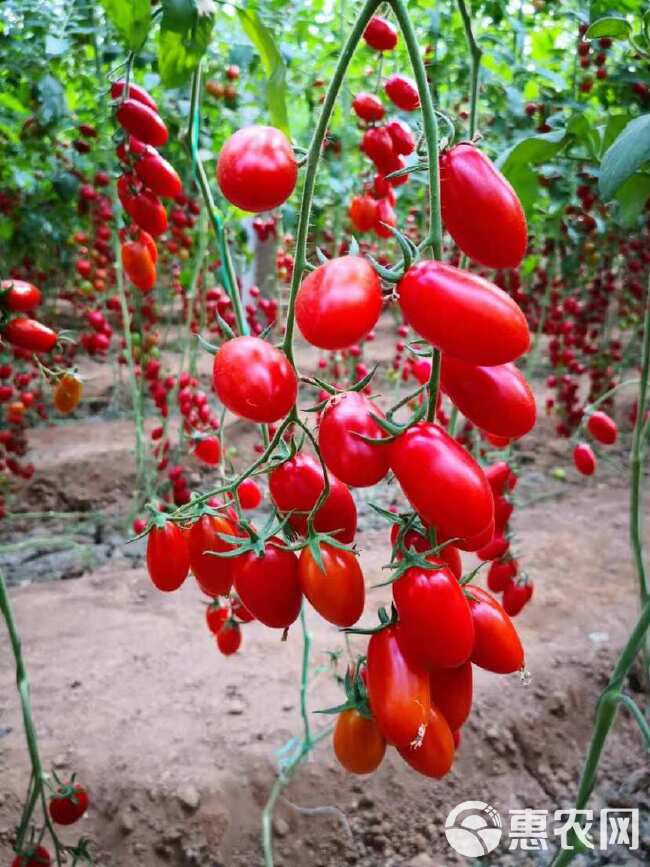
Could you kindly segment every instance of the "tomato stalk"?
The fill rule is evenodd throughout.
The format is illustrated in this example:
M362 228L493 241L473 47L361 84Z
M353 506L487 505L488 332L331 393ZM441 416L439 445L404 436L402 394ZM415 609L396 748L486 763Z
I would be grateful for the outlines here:
M465 0L457 0L458 9L461 16L471 59L471 81L470 102L469 135L471 141L474 137L476 132L478 112L478 101L480 66L482 55L482 51L477 42L473 32L471 18Z
M645 436L647 395L650 376L650 281L649 281L646 299L641 362L641 373L637 411L631 454L630 521L630 539L639 585L642 605L648 605L650 590L644 560L642 539L640 502Z

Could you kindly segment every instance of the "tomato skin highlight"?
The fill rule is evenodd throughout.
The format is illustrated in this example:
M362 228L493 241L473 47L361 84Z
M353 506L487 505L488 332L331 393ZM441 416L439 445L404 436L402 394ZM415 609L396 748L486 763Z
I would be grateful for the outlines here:
M42 303L42 293L37 287L23 280L12 280L1 280L0 287L0 303L7 309L13 312L30 312Z
M442 360L441 377L442 388L462 414L480 428L494 434L514 439L522 438L534 427L536 420L536 402L531 389L522 373L512 363L493 366L478 366L467 363L451 356L445 355Z
M224 552L231 551L234 545L221 538L220 533L235 536L243 534L231 522L221 516L204 514L192 525L187 536L190 567L201 590L207 595L213 597L229 594L232 584L232 558L220 557L207 553L209 551Z
M363 716L355 709L348 709L338 715L333 736L333 747L337 759L344 769L351 773L359 775L369 774L375 771L382 762L386 748L386 742L374 719L369 719Z
M52 821L57 824L65 826L73 824L81 818L88 808L89 804L89 798L87 793L82 786L75 784L73 787L73 794L64 797L57 795L52 796L49 801L48 810Z
M363 612L365 597L364 577L356 555L351 551L339 549L327 543L321 543L320 550L324 571L321 570L309 547L304 547L300 554L298 573L302 591L314 609L327 621L341 628L350 627L358 621Z
M258 423L269 423L277 421L286 416L295 403L298 389L297 377L294 369L283 352L259 337L241 336L227 341L221 346L213 361L213 385L218 398L227 408L240 417Z
M502 290L477 275L431 260L424 260L410 268L398 285L399 303L406 320L416 332L445 353L472 364L493 366L513 361L529 349L530 335L525 316L516 303Z
M233 567L234 586L244 606L258 621L271 628L286 628L294 622L299 614L303 596L298 575L298 560L295 554L284 547L280 539L274 537L266 544L263 556L259 557L252 550L236 558Z
M118 122L124 130L142 142L157 147L163 146L167 141L169 136L167 128L157 112L140 100L132 98L128 98L117 107L116 117Z
M365 487L374 485L384 478L390 466L390 448L386 445L373 445L362 440L359 435L379 440L387 436L370 414L383 418L383 412L366 396L354 391L333 396L323 411L319 424L318 439L321 454L328 468L343 482L354 487Z
M581 443L575 446L573 454L573 458L576 469L583 475L590 476L594 473L597 465L597 461L594 453L589 444Z
M427 423L417 423L399 436L391 445L391 466L407 498L426 523L434 526L440 533L440 542L456 537L462 540L455 545L465 550L476 550L466 546L478 542L476 548L483 547L478 537L492 521L494 516L494 503L492 493L482 469L470 455L438 425Z
M618 431L616 423L611 417L604 412L600 411L596 411L589 416L587 423L587 429L592 436L600 443L606 445L611 445L615 443L618 435Z
M463 253L484 266L496 269L517 268L526 253L528 238L526 218L520 202L511 185L488 158L473 145L462 143L443 153L440 159L440 184L442 219L445 227Z
M400 624L389 626L370 637L367 654L367 688L371 710L383 735L388 742L399 747L406 747L417 739L428 719L431 708L428 672L405 655L399 642Z
M471 657L472 662L482 668L495 673L506 674L521 670L524 665L524 652L517 632L508 615L498 601L482 588L471 585L467 589L469 603L475 627L475 642Z
M382 309L382 293L378 276L368 261L359 256L348 255L333 259L318 267L303 280L298 291L296 302L296 321L301 332L309 343L323 349L345 349L363 340L376 324Z
M189 572L190 564L190 556L185 536L180 528L171 521L166 521L162 527L154 526L148 534L146 557L149 576L154 585L161 591L170 592L177 590L184 582Z
M432 705L441 713L447 722L452 732L460 729L468 717L471 710L473 694L473 676L472 663L468 660L461 666L454 668L434 669L430 670L430 688Z
M455 752L453 735L444 717L435 706L431 706L423 741L419 747L412 746L398 747L399 754L413 769L426 776L438 779L444 777L452 767Z
M2 337L14 346L36 353L43 353L51 351L57 342L58 334L37 320L25 317L16 317L8 322L2 330Z
M226 199L244 211L257 213L275 208L284 203L294 191L297 179L297 165L291 144L283 132L273 127L254 125L237 130L225 143L219 155L217 166L217 179L221 190Z

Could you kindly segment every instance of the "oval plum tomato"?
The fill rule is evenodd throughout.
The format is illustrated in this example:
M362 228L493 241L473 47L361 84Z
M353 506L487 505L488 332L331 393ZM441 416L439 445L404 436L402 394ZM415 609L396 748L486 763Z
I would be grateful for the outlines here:
M236 618L243 623L253 622L255 619L254 615L250 612L248 610L238 598L232 600L232 616Z
M377 274L367 260L359 256L348 255L330 260L307 275L300 285L296 301L296 321L301 332L308 342L322 349L344 349L362 341L376 324L382 309L382 295L380 282Z
M482 588L470 585L466 589L475 629L475 642L471 657L471 661L478 666L494 673L505 674L520 670L524 664L524 652L517 632L510 618L498 601Z
M3 280L0 284L0 303L7 309L13 312L29 312L41 304L42 298L42 292L35 286L22 280Z
M137 176L151 191L157 195L170 198L175 198L182 193L182 183L178 174L171 164L167 161L153 148L149 148L146 152L135 164L135 172Z
M190 556L185 536L179 526L171 521L167 521L161 526L154 526L149 533L147 540L147 548L146 557L149 576L154 585L161 591L170 592L178 589L184 582L188 574L190 566Z
M573 458L576 469L583 475L588 476L593 475L597 465L597 461L594 452L588 444L580 443L575 448L573 454Z
M227 621L218 632L216 636L216 642L219 650L223 655L228 656L234 654L240 647L242 638L240 626L235 622Z
M393 596L404 633L404 647L421 666L439 668L457 667L467 661L471 654L474 641L474 630L471 613L461 585L449 569L439 561L431 559L433 566L430 571L415 565L408 569L392 585ZM432 568L439 564L439 569Z
M498 461L485 469L485 473L489 483L495 496L503 493L511 472L510 468L505 461Z
M81 399L83 391L83 383L74 373L65 373L59 379L54 390L53 401L55 407L60 414L66 415L73 411L78 405Z
M189 563L200 589L207 595L213 597L229 594L233 582L232 571L233 558L220 557L208 552L227 552L233 550L234 545L222 538L220 534L232 536L243 535L242 531L222 516L204 514L192 525L186 537L189 551Z
M333 736L333 746L336 757L344 769L351 773L360 775L373 773L379 766L385 754L386 742L374 719L362 716L357 709L352 708L344 711L338 715Z
M83 787L77 784L70 784L61 788L50 798L48 809L52 821L60 825L72 825L81 818L88 808L89 804L89 796Z
M367 652L367 687L370 706L380 730L388 742L399 747L406 747L418 739L429 719L431 707L428 672L404 654L399 639L402 627L398 624L387 627L371 636Z
M445 227L463 253L488 268L500 269L517 268L525 255L528 239L526 218L520 202L511 185L486 156L471 144L462 143L443 153L440 159L440 183L442 218Z
M17 317L8 322L4 327L2 331L3 338L16 347L37 353L49 352L54 348L58 337L56 332L36 320L25 317Z
M514 509L513 504L503 496L498 495L494 497L495 523L495 534L502 534L511 516ZM494 537L491 537L489 541Z
M420 100L416 84L412 79L401 74L394 74L386 80L384 87L386 93L395 106L405 111L415 111L420 105Z
M495 560L503 557L509 548L509 542L502 533L497 533L488 544L476 552L477 556L480 560L487 561Z
M451 768L455 753L453 736L448 724L443 715L436 707L431 706L428 719L421 744L398 747L399 754L413 769L426 776L438 779L444 777Z
M430 672L430 689L432 705L444 716L452 732L460 728L468 717L472 706L473 684L472 664L469 660L462 665L456 668L435 669Z
M366 43L371 47L379 51L388 51L394 49L398 40L398 33L394 26L384 18L380 16L373 16L369 22L364 32L363 37Z
M604 412L600 411L596 411L589 416L587 423L587 428L590 434L600 443L606 445L613 445L616 441L618 432L616 422L608 415Z
M144 231L156 237L164 233L168 227L167 215L164 207L157 196L149 190L144 189L134 197L129 209L125 205L125 208L136 224Z
M355 96L352 103L352 107L359 118L367 122L375 122L380 121L383 117L385 112L384 107L379 98L371 93L361 92Z
M437 559L444 561L456 578L460 580L462 576L462 562L459 550L454 545L447 545L438 551L435 555ZM403 545L406 550L412 549L418 552L422 553L430 550L434 547L431 541L415 529L410 529L405 534L403 540ZM392 547L396 544L399 532L399 525L393 524L391 528L390 539ZM401 553L396 552L396 559L402 559Z
M367 130L364 134L360 145L362 152L366 154L380 170L384 165L388 165L395 155L393 141L386 127L374 127Z
M431 260L425 260L409 268L398 286L399 301L404 317L416 332L445 353L475 365L497 365L513 361L529 349L530 335L525 316L516 303L502 290L477 275Z
M259 337L241 336L225 341L215 356L213 366L213 385L218 398L227 408L240 417L258 423L270 423L280 420L289 412L296 402L298 386L296 372L283 352Z
M142 142L157 147L164 145L168 139L168 131L164 123L156 111L143 102L135 98L128 98L118 106L116 113L117 120L124 130Z
M442 359L441 382L442 388L462 414L478 427L493 434L514 439L522 437L532 429L536 420L536 405L534 395L523 375L513 363L493 366L477 366L446 355Z
M338 479L351 486L362 487L374 485L384 478L390 466L390 449L385 445L374 445L363 440L361 436L379 440L385 439L386 435L370 414L383 418L383 414L366 395L356 392L348 392L333 396L322 413L319 426L318 439L321 455L327 466Z
M352 551L340 549L328 543L320 543L320 552L322 569L309 546L303 548L299 560L299 580L304 594L314 609L327 621L342 628L353 626L362 615L365 601L365 591L363 574L356 555Z
M493 521L494 507L492 492L481 468L472 457L438 425L427 423L417 423L399 436L391 445L391 466L407 498L426 523L434 526L441 534L441 541L458 537L465 543L456 545L466 550L465 544L483 531Z
M393 237L389 227L395 227L397 222L395 212L388 199L384 198L378 202L377 219L374 230L379 237L387 239Z
M409 155L415 150L416 142L410 127L407 123L398 119L396 119L389 122L386 127L393 143L395 153L399 155Z
M281 514L291 513L288 524L297 533L305 537L307 531L307 516L316 503L324 487L323 471L319 462L312 455L298 454L272 471L269 476L269 488L272 500ZM356 531L357 513L354 501L347 486L329 473L330 494L315 514L314 529L318 532L331 534L346 544L352 542Z
M518 565L516 560L511 559L504 561L495 561L491 563L487 578L488 589L493 592L504 592L512 582L517 573Z
M138 239L125 242L121 247L121 258L124 271L131 282L144 293L149 292L155 284L157 275L155 262L152 258L149 246L143 242L142 235L147 235L153 244L153 239L145 232L141 232Z
M297 165L291 144L283 132L273 127L253 125L239 130L226 141L219 155L217 167L217 177L220 189L227 200L244 211L257 213L278 207L290 197L295 187L297 178Z
M206 623L209 631L216 635L220 630L228 619L229 615L229 611L228 607L215 600L206 607Z
M349 215L355 229L360 232L366 232L371 230L375 225L377 218L377 212L378 204L376 200L370 196L366 195L356 196L352 199L349 210Z
M461 730L457 730L452 732L452 734L455 750L457 753L459 749L461 744L462 739L462 735Z
M50 867L51 863L51 859L50 854L46 848L42 846L35 846L31 844L24 849L22 854L17 855L12 862L11 867Z
M265 545L263 556L259 556L252 550L236 558L233 567L234 586L244 606L263 624L272 628L288 628L298 617L302 601L302 593L298 573L298 560L295 554L284 546L280 538L272 537Z
M156 103L146 90L133 82L129 82L129 86L128 97L136 100L146 105L155 112L159 111ZM111 98L116 99L121 98L125 85L125 80L116 80L111 87Z
M503 607L507 614L511 617L517 616L533 596L533 583L528 580L524 582L511 582L505 589L503 597Z
M257 483L253 479L249 478L243 481L237 488L237 494L242 509L247 510L252 510L258 508L262 501L262 493Z
M208 436L197 440L194 450L194 454L199 460L208 465L215 466L219 464L221 456L221 447L218 438Z

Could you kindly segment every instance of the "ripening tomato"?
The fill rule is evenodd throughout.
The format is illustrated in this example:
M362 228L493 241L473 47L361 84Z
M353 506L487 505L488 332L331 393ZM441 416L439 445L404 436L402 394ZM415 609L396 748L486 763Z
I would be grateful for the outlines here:
M444 777L451 768L455 752L453 735L445 718L435 706L431 706L425 732L421 743L398 747L399 754L413 769L426 776L438 779Z
M494 504L491 489L481 468L469 453L436 424L418 423L399 436L391 445L391 466L406 496L425 522L440 531L440 542L457 537L462 541L455 545L469 551L467 544L481 540L477 538L490 524L494 516Z
M492 562L489 569L487 579L488 588L493 592L503 592L512 582L518 571L518 564L516 560L511 559L509 560Z
M144 231L156 237L164 233L168 227L167 215L164 207L157 196L149 190L144 189L135 196L130 204L129 208L125 208L136 224Z
M129 86L128 97L143 103L155 112L159 111L156 103L146 90L133 82L129 82ZM114 81L111 87L111 98L116 99L121 97L126 83L124 80Z
M23 849L23 853L16 856L12 862L11 867L50 867L51 863L50 855L48 851L44 846L29 844Z
M328 468L344 483L356 487L364 487L376 484L387 475L390 464L390 449L385 445L374 445L363 440L361 436L377 440L386 439L386 434L370 414L383 418L383 412L366 396L357 392L349 392L336 395L330 399L321 416L319 427L318 438L321 455Z
M161 526L154 526L148 534L146 557L149 576L154 585L161 591L170 592L178 589L184 582L188 574L190 566L190 556L185 536L179 526L171 521L167 521Z
M338 715L333 736L333 746L336 757L341 765L349 772L360 775L373 773L379 766L385 754L386 742L374 719L365 717L357 710L353 708L343 711Z
M204 514L192 525L187 536L190 567L201 590L207 595L213 597L229 594L233 581L232 570L233 558L220 557L208 552L227 552L233 550L234 545L223 539L220 534L236 536L244 534L230 521L222 516Z
M389 200L385 198L379 201L377 211L377 220L374 229L375 233L380 237L385 239L393 237L390 227L395 227L397 222L395 212Z
M416 142L410 127L407 123L398 119L396 119L389 122L386 128L392 140L395 153L399 155L409 155L415 150Z
M520 202L511 185L486 156L471 144L462 143L442 153L440 160L440 183L442 218L445 227L461 250L472 259L489 268L502 269L518 267L526 252L528 238L526 218Z
M362 615L365 601L364 577L356 555L352 551L340 549L328 543L320 543L321 568L309 546L302 549L299 560L299 580L304 594L314 609L327 621L342 628L353 626Z
M253 614L247 609L239 599L235 598L232 602L232 616L236 618L243 623L251 622L255 619Z
M439 668L457 667L467 661L472 651L474 640L474 630L471 613L461 585L444 563L431 557L432 567L429 571L416 565L408 569L392 585L393 596L403 630L405 649L421 666Z
M300 286L296 300L296 321L301 332L308 342L322 349L345 349L363 340L376 324L382 309L382 295L379 277L368 261L360 256L347 255L330 260L309 273Z
M2 336L12 345L35 353L48 352L52 350L57 342L58 334L37 320L25 317L17 317L7 322L2 331Z
M511 582L505 589L503 597L503 607L507 614L511 617L517 616L533 596L533 584L529 579L521 582Z
M168 130L157 112L148 105L136 98L128 98L118 106L116 113L117 120L124 130L142 142L157 147L164 145L168 139Z
M146 235L155 246L152 238L145 232L140 232L140 237L123 243L121 247L121 258L124 271L131 282L144 293L149 292L155 284L157 275L156 265L151 255L150 248L144 241L142 236Z
M412 79L401 74L394 74L387 79L384 86L385 92L393 103L399 108L405 111L415 111L420 105L420 100L416 84Z
M54 390L53 397L53 402L55 407L60 414L66 415L73 411L78 405L81 399L83 391L83 383L74 373L65 373L59 379Z
M146 152L135 164L135 172L138 178L155 194L164 197L175 198L182 193L182 183L178 174L171 164L166 160L153 148L148 148Z
M441 713L446 720L452 732L460 728L468 717L472 706L473 688L472 662L468 660L461 666L454 668L434 669L430 671L430 689L432 705Z
M227 621L218 632L216 636L216 641L218 648L223 655L228 656L234 654L240 647L242 638L240 626L235 621Z
M374 127L366 130L362 138L360 148L373 162L381 170L384 165L390 164L395 154L393 141L386 127Z
M293 193L297 179L297 165L291 144L283 132L273 127L254 125L240 129L225 142L219 155L217 167L217 177L220 189L227 200L244 211L259 213L282 205Z
M7 309L13 312L29 312L41 304L42 298L42 293L37 287L25 281L11 279L1 281L0 286L0 303Z
M475 629L475 642L471 657L472 662L482 668L495 673L506 674L522 669L524 665L524 652L517 632L510 618L498 601L482 588L471 585L466 588L467 596L471 611Z
M475 365L497 365L513 361L528 350L530 341L529 329L524 314L515 302L502 290L477 275L431 260L424 260L411 267L398 285L399 302L406 321L423 337L445 353Z
M590 434L600 443L606 445L613 445L616 441L618 432L616 422L608 415L604 412L600 411L595 411L589 417L587 423L587 428Z
M48 808L51 819L57 824L65 826L73 824L81 818L88 808L89 804L89 798L85 789L77 784L70 784L61 788L50 798Z
M573 454L573 458L576 469L583 475L588 476L593 475L597 465L596 457L592 449L588 444L580 443L575 448Z
M219 400L231 411L242 418L259 423L270 423L280 420L289 412L296 402L298 386L296 372L283 352L259 337L239 336L224 342L215 356L213 366L213 385Z
M428 672L405 655L400 644L400 634L404 631L399 623L387 627L371 636L367 652L367 687L370 706L380 730L388 742L399 747L406 747L417 739L429 719L431 708Z
M229 615L229 610L227 606L215 600L206 607L206 623L209 631L216 635L220 630L228 619Z
M513 504L503 496L498 495L494 497L495 529L495 533L499 534L503 533L514 509ZM492 536L488 541L491 541Z
M442 388L462 414L478 427L493 434L514 439L522 437L532 429L536 420L536 405L534 395L523 375L513 363L493 366L477 366L445 354L442 359L441 378Z
M257 483L251 478L247 478L237 487L237 494L241 508L245 510L252 510L258 508L262 501L262 493Z
M295 554L286 548L279 538L273 537L266 542L263 555L259 557L254 551L250 551L235 559L233 567L234 586L244 606L263 624L272 628L286 628L292 624L298 616L302 602L302 592L298 574L298 560Z
M352 199L349 210L349 215L355 229L360 232L366 232L371 230L375 225L377 218L378 203L373 197L366 195L356 196Z
M498 461L485 469L485 473L489 483L495 496L503 493L511 474L510 466L504 461Z
M195 443L194 455L201 461L209 465L214 466L219 464L221 456L221 446L217 437L208 436L202 438Z
M475 552L480 560L487 561L495 560L503 557L509 548L509 543L507 538L501 533L496 533L491 541L485 546Z
M381 16L373 16L369 22L364 32L363 37L366 43L371 47L382 52L394 49L398 40L398 33L391 23Z
M313 456L302 453L278 466L269 474L269 488L272 500L281 514L291 513L288 524L297 533L305 537L307 531L307 516L316 503L324 487L323 471L319 462ZM315 515L314 528L317 532L329 533L346 544L352 542L356 531L357 517L356 506L347 486L329 473L330 493Z
M462 562L459 550L454 545L447 545L435 554L437 559L444 561L456 578L460 580L462 576ZM412 549L421 553L431 550L434 546L430 540L415 529L410 529L405 534L403 540L403 545L406 550ZM399 527L396 523L391 526L390 539L391 545L395 546L399 532ZM395 559L401 559L401 554L397 551Z
M379 98L371 93L361 92L355 96L352 103L352 107L359 118L367 122L375 122L380 121L383 117L385 112L384 107Z

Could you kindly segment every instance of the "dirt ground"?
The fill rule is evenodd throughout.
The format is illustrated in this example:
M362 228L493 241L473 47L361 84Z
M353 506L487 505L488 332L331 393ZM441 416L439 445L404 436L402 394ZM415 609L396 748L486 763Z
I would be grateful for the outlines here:
M80 513L67 523L16 521L2 531L2 541L15 544L0 560L14 587L11 592L32 683L34 714L45 764L64 775L75 770L91 792L92 806L78 830L92 840L98 866L197 865L204 867L255 867L262 863L259 840L260 814L276 775L280 752L301 730L298 696L302 643L298 624L283 643L278 633L254 624L245 627L242 651L227 660L218 653L204 624L202 596L191 580L172 596L154 591L141 564L142 545L127 545L117 516L127 512L133 479L132 426L110 410L113 398L100 399L111 379L101 369L93 387L99 415L36 431L31 439L38 454L38 472L25 498L26 508ZM474 707L452 773L439 783L416 776L392 750L374 776L355 779L339 769L327 738L298 772L278 803L273 832L277 867L438 867L473 863L452 851L443 832L448 811L463 800L482 800L497 807L507 828L509 810L527 808L550 811L571 806L589 737L594 705L636 616L638 606L628 548L626 487L619 471L620 452L591 480L555 480L550 470L569 461L566 443L549 442L549 421L542 419L539 430L525 442L516 516L517 552L536 585L535 598L517 621L525 647L530 683L477 671ZM591 807L641 807L641 843L636 854L618 846L575 861L582 865L643 864L650 860L650 773L638 729L622 711L608 745ZM10 655L4 643L0 659L0 863L10 863L10 840L29 772ZM339 633L310 611L315 677L309 700L312 711L340 702L341 694L329 670L327 650L344 648ZM388 552L386 531L367 521L360 542L367 585L378 583ZM536 865L549 863L549 853L509 851L505 837L497 851L474 864ZM364 621L369 625L388 594L385 588L371 591ZM57 551L46 540L73 533L79 547ZM35 535L46 538L40 546L19 547ZM329 720L315 714L313 725L318 732Z

